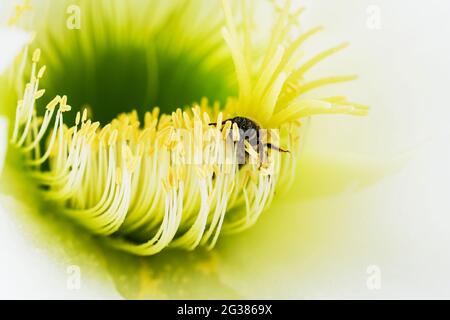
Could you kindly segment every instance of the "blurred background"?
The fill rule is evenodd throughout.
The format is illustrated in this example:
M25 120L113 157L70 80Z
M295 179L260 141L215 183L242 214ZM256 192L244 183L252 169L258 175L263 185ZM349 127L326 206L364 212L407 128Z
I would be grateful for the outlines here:
M357 73L361 78L357 81L321 89L328 96L344 93L353 100L370 105L370 115L365 118L322 116L311 119L294 186L285 194L279 195L254 228L242 234L223 238L213 252L171 252L148 258L136 258L110 250L62 219L42 210L31 201L22 201L19 195L30 190L10 183L14 176L4 168L0 187L0 298L182 298L343 299L450 298L450 206L448 198L450 188L449 107L447 95L450 78L450 26L447 22L450 12L450 2L443 0L390 0L303 0L294 3L307 6L301 22L308 28L323 24L327 30L307 43L308 54L348 40L352 44L347 50L321 64L312 74L316 77L336 73ZM5 156L7 119L0 121L0 158ZM19 40L18 35L7 41L13 42Z

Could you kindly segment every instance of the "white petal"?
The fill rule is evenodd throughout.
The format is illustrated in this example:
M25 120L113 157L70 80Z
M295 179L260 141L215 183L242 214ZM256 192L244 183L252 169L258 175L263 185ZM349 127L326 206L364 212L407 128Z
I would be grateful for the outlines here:
M0 177L2 172L2 171L6 154L6 152L8 141L7 143L8 124L7 119L3 117L0 117Z
M19 54L21 49L32 40L32 34L30 33L15 27L0 27L0 76L8 66L13 62L15 57Z

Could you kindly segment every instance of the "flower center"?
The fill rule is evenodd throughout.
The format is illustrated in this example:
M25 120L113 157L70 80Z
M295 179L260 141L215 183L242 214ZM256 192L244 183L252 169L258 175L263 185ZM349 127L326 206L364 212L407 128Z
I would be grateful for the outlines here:
M241 21L236 22L231 5L224 0L225 26L219 34L217 27L206 28L204 23L196 23L195 33L184 30L191 20L182 25L184 7L158 29L148 32L133 28L131 22L110 23L106 20L91 18L89 27L78 32L54 36L50 31L38 43L46 54L40 62L40 49L33 52L31 72L22 99L18 101L11 143L27 155L26 162L32 174L44 188L45 197L60 204L62 212L95 234L102 235L112 246L140 255L153 255L170 246L191 250L199 246L213 247L221 233L240 232L254 225L263 211L273 199L277 185L285 186L293 175L300 138L301 119L316 114L342 114L365 115L368 107L350 102L343 96L304 100L303 95L313 89L334 83L352 80L354 76L336 76L310 81L303 75L318 62L346 46L341 45L323 52L302 64L298 61L299 49L305 40L321 28L315 28L293 39L287 37L291 28L289 3L281 10L264 54L254 68L254 44L251 40L252 10L243 2ZM245 136L241 139L241 129L275 128L277 133L255 136L268 151L268 160L260 156ZM230 56L234 62L239 94L234 94L227 75L232 74ZM293 152L281 158L279 143L273 144L272 136L284 141ZM221 34L232 52L227 55L222 52ZM189 108L181 108L204 96L209 97ZM214 100L224 101L227 96L232 96L220 107ZM242 168L237 160L242 158L245 164ZM34 109L45 104L45 111ZM240 140L245 145L239 154ZM137 112L125 113L136 108Z
M170 113L180 107L184 107L200 101L202 97L208 97L210 101L219 101L223 104L229 96L236 96L236 89L232 81L234 71L230 55L220 34L215 37L204 37L207 33L215 34L214 24L203 24L205 30L197 34L183 26L183 21L175 22L176 26L163 26L150 31L141 30L143 27L133 23L131 15L123 33L117 32L110 16L90 17L90 7L84 9L86 21L79 30L71 30L63 28L50 29L40 35L36 42L36 46L51 54L43 55L41 60L48 68L47 77L41 82L49 96L68 95L68 101L75 111L80 111L87 107L91 112L91 118L106 124L123 112L137 111L140 117L157 105L163 113ZM67 120L74 121L69 116Z

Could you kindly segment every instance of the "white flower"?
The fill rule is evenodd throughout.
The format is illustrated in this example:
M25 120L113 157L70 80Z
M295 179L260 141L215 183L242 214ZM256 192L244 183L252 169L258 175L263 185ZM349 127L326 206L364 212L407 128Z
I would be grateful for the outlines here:
M192 252L167 251L146 259L129 256L104 247L70 224L58 221L59 210L41 205L38 194L19 169L5 170L12 179L8 180L11 185L3 186L2 193L6 190L15 197L0 197L2 206L14 216L33 217L26 231L35 230L32 240L39 239L39 247L52 251L64 251L64 259L57 260L64 265L80 264L85 271L90 267L111 275L122 296L132 298L328 298L358 290L358 297L373 294L365 289L365 272L369 264L380 264L382 272L386 272L386 261L392 262L383 253L405 254L409 246L400 246L401 227L391 228L392 217L397 217L399 227L408 222L408 215L400 216L402 207L391 208L384 200L392 198L385 190L392 192L392 179L380 180L397 168L387 161L386 140L379 138L381 130L388 138L395 137L398 130L385 123L394 112L399 119L410 112L399 108L406 94L397 97L384 116L379 116L381 107L376 104L375 115L366 119L320 118L313 122L298 170L297 180L287 195L278 199L254 228L244 233L221 239L219 246L210 252L199 250ZM352 93L365 97L364 92L369 91L377 96L367 101L374 101L386 91L385 81L389 78L391 86L400 75L391 78L393 69L402 63L395 61L382 61L390 66L384 69L388 77L376 80L376 90L366 88L364 83ZM317 21L324 21L319 15L325 14L326 20L343 11L330 10L331 4L327 1L323 10L317 10L319 3L311 9L319 14ZM359 54L352 55L356 62L370 69L372 62L380 62ZM410 182L406 202L414 209L415 204L414 181ZM354 23L355 11L351 11L345 23ZM348 25L339 35L351 30L352 26ZM70 68L70 63L61 64L61 69ZM407 242L412 243L415 235L410 234ZM383 289L387 288L389 280L383 281ZM417 219L419 226L422 213L418 212ZM353 154L367 151L366 156ZM392 263L392 272L399 272ZM372 48L368 37L367 48ZM71 43L67 42L67 52ZM404 187L400 181L398 188ZM409 248L414 251L420 247ZM388 240L383 236L388 233ZM341 66L343 71L349 69ZM395 42L390 47L395 48Z
M19 54L23 47L30 42L32 38L32 34L21 29L16 27L9 26L9 27L0 25L0 44L1 42L0 51L0 76L4 73L8 66L13 62L15 57Z
M7 140L8 132L7 119L5 118L0 116L0 178L2 173L7 147Z

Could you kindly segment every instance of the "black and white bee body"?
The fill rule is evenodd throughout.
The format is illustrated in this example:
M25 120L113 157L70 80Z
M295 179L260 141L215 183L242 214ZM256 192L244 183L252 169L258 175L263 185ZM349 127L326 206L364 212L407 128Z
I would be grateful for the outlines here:
M240 138L237 143L241 145L241 148L238 148L238 153L237 155L240 165L246 164L248 161L248 155L245 150L244 141L247 141L253 148L253 149L258 151L261 157L261 160L263 160L264 150L265 148L273 150L284 153L289 153L289 151L281 148L271 143L261 141L261 133L262 129L260 125L256 122L248 118L239 116L222 121L224 122L222 123L231 122L232 125L236 124L240 132ZM215 126L218 124L216 123L210 123L210 125Z

